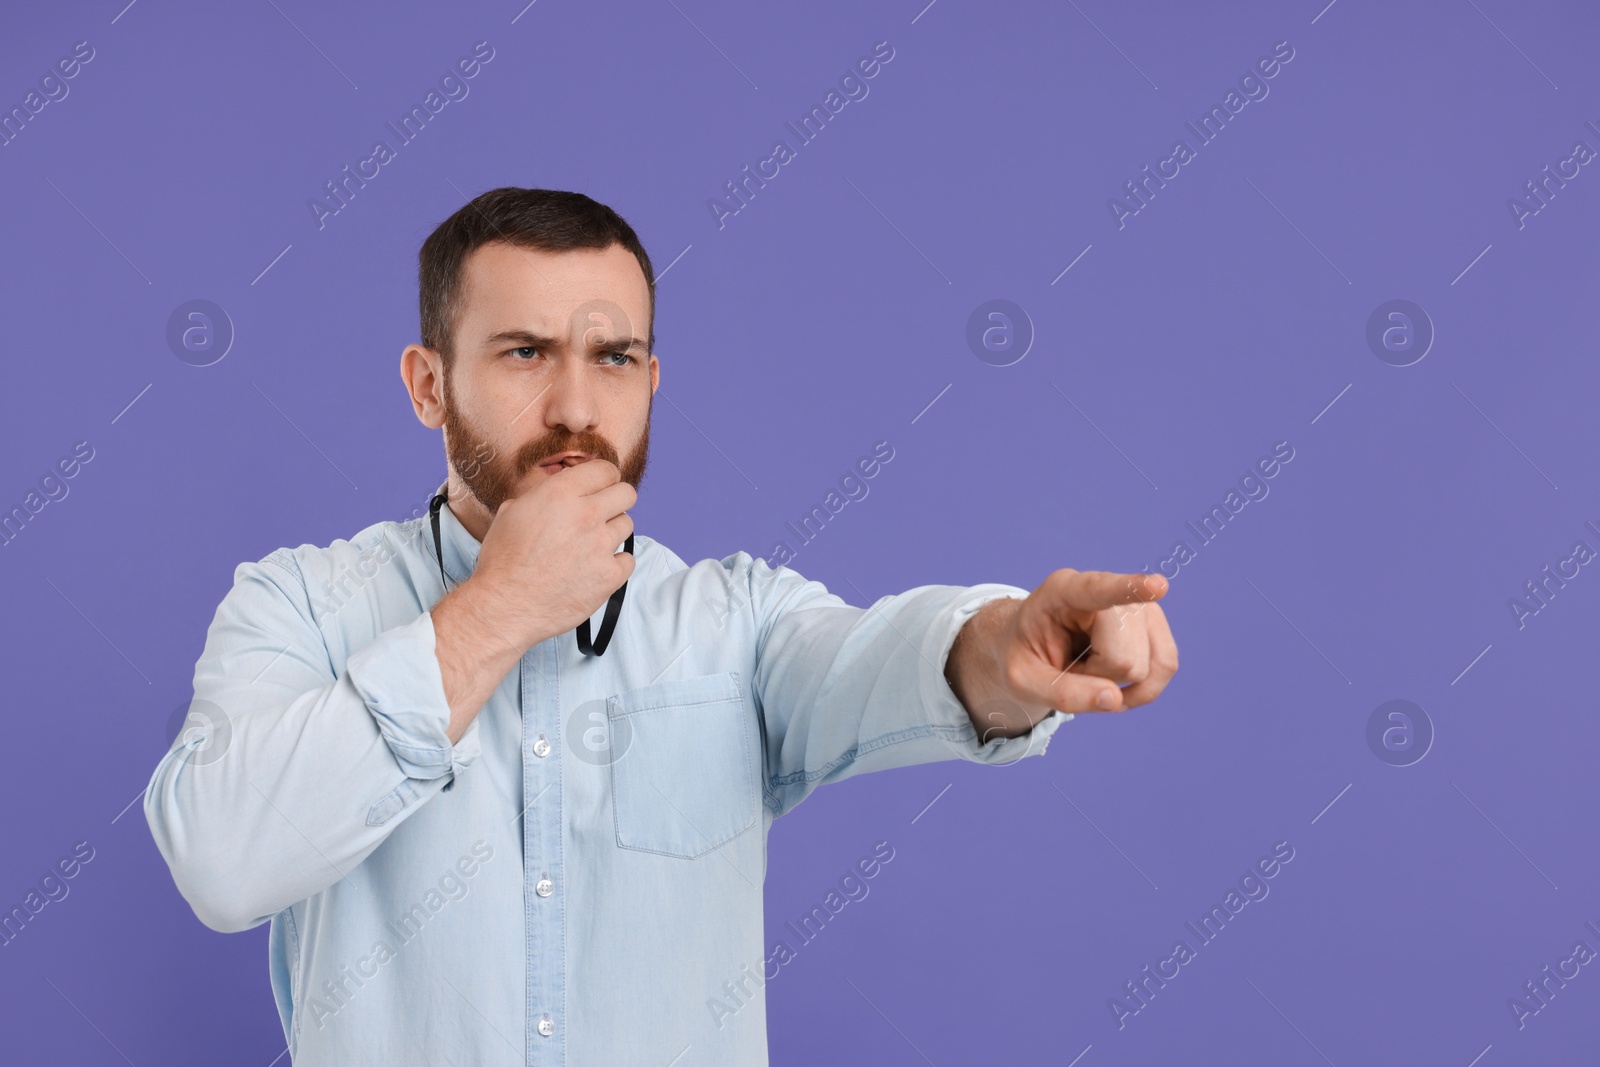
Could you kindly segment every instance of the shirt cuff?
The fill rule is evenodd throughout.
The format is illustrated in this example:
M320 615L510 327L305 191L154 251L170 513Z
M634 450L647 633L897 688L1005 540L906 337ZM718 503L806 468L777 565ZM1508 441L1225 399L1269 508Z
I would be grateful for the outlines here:
M942 621L931 628L927 636L920 677L923 703L929 710L942 735L956 737L953 746L964 759L991 765L1014 763L1031 755L1043 755L1054 732L1075 715L1052 709L1026 733L1012 737L994 736L982 742L965 706L957 696L945 675L945 668L950 651L959 632L968 620L987 602L1004 598L1024 599L1031 594L1025 589L1000 583L987 583L969 587L948 608Z
M436 638L431 612L424 612L413 621L390 629L347 658L346 674L377 723L382 737L407 777L422 779L450 778L449 790L458 771L472 764L482 753L476 717L455 746L450 743L447 732L451 715L436 654Z

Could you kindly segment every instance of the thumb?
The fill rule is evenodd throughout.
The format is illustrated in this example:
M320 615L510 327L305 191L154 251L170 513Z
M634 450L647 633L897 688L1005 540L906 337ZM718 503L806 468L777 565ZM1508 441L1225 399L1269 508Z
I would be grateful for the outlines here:
M1045 705L1068 713L1118 711L1125 710L1120 686L1109 680L1063 670L1036 660L1011 686L1019 701Z

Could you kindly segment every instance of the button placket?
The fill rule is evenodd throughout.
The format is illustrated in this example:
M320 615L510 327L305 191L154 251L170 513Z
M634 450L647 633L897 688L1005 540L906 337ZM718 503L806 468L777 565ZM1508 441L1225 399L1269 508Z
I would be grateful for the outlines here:
M555 882L561 878L563 809L562 753L554 744L560 724L559 658L554 640L533 648L522 667L524 736L533 735L533 742L523 742L524 798L537 798L527 808L522 819L526 945L526 1017L531 1024L525 1039L528 1064L559 1064L565 1060L564 1037L556 1033L556 1016L564 1002L565 962L563 951L564 905L554 894Z

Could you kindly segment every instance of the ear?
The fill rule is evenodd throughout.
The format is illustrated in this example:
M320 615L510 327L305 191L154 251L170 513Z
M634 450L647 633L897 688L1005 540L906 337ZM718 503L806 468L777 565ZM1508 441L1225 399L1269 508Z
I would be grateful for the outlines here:
M445 408L443 400L443 361L439 354L418 344L411 344L403 350L400 365L400 372L419 420L430 429L440 429L445 423Z
M660 365L659 360L656 355L652 353L649 358L651 381L651 389L652 397L659 387L660 375Z

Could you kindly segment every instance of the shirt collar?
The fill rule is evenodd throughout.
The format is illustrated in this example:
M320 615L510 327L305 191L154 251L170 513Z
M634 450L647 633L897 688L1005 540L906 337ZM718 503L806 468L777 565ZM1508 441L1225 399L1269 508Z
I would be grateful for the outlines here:
M443 549L443 566L453 584L463 582L473 572L482 544L464 527L447 502L440 510L440 532ZM439 494L446 492L448 483L438 489Z

